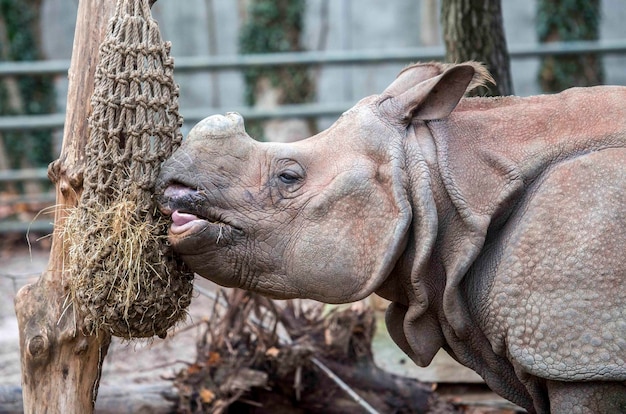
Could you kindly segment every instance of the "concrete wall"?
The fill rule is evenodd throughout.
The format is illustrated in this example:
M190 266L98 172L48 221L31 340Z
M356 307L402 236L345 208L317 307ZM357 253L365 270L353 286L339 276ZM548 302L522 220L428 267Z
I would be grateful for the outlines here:
M438 10L438 0L399 0L383 2L379 0L308 0L303 41L309 50L333 50L386 49L440 44ZM160 25L163 38L173 42L173 56L212 55L231 55L237 53L237 39L244 0L158 0L152 13ZM362 97L382 91L394 78L404 64L381 64L324 68L319 71L317 96L319 102L356 102ZM176 75L176 79L181 86L181 109L192 107L233 108L243 106L243 81L238 72L222 72L214 75L206 73ZM49 58L70 58L77 0L43 0L43 28L46 52ZM536 1L503 0L504 21L508 45L536 43L534 20ZM603 19L601 35L603 39L626 39L626 2L622 0L603 0ZM522 96L539 93L536 79L538 67L537 59L518 59L511 61L515 93ZM614 57L604 57L607 83L626 84L626 56ZM63 107L65 96L65 79L59 82L59 103ZM333 119L321 120L319 127L326 127ZM322 12L326 3L327 13Z

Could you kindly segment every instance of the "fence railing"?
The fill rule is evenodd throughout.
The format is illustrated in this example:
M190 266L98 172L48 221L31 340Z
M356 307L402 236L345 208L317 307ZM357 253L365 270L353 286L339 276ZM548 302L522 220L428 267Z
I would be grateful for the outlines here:
M372 64L434 60L441 60L444 56L444 49L440 47L420 47L416 48L356 50L346 51L331 51L319 52L315 51L265 54L180 57L175 57L175 69L177 73L203 71L241 70L252 67L285 66L292 65L322 66L360 64ZM509 54L512 59L529 58L551 55L594 54L626 54L626 40L616 40L584 41L540 43L509 45ZM69 67L69 60L47 60L45 61L11 62L0 62L0 77L24 75L65 75Z
M181 57L175 57L175 73L224 71L231 70L243 70L247 68L296 65L305 65L309 67L396 63L408 63L418 61L441 60L445 50L441 47L423 47L398 49L312 52L284 53L249 55ZM508 46L511 59L522 59L550 55L592 54L609 55L626 55L626 40L614 40L562 42ZM316 118L341 114L353 104L353 102L338 102L336 103L314 103L280 106L274 109L262 109L249 107L229 108L227 110L240 112L245 119L298 118ZM0 77L43 75L62 76L66 75L69 67L69 60L49 60L47 61L13 62L0 62ZM5 131L49 129L62 129L64 125L65 115L61 113L38 115L0 116L0 134ZM32 170L14 170L0 171L0 184L12 181L48 180L45 168ZM27 223L8 221L0 221L0 233L24 231L28 228L39 231L50 231L52 227L50 220ZM226 109L218 108L184 108L180 110L185 117L185 123L195 123L211 113L224 113ZM0 202L7 203L28 201L28 197L16 197ZM53 200L53 194L35 196L35 200Z

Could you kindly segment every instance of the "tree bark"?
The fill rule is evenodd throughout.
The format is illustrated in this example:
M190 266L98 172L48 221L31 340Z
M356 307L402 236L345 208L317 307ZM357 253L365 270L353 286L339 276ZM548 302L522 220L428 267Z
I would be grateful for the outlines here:
M107 24L115 9L115 2L110 0L81 0L79 4L69 79L66 121L60 158L49 166L49 175L56 187L55 228L48 267L36 283L23 287L15 297L15 306L20 332L20 342L24 413L60 412L65 413L92 413L97 393L102 362L107 352L111 336L102 332L95 336L85 336L81 324L82 318L76 316L68 298L67 280L68 276L63 266L67 253L62 238L62 234L67 208L77 205L82 189L82 177L84 166L84 151L88 136L87 120L91 112L90 98L94 87L94 76L97 63L99 46L105 36Z
M496 82L496 85L491 85L487 88L482 87L475 89L472 95L488 96L509 95L513 94L513 89L510 71L510 64L503 24L501 5L500 0L447 0L442 2L441 16L444 41L446 48L446 62L461 62L471 60L482 62L486 65Z

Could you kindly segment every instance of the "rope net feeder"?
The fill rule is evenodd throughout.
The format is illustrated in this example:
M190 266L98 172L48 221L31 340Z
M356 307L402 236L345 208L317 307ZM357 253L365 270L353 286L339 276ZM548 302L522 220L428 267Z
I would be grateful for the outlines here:
M100 61L96 69L94 93L91 102L93 111L89 121L89 139L85 149L86 163L82 193L78 206L69 212L63 235L68 251L69 292L76 315L81 315L90 334L106 329L113 335L129 339L141 337L166 336L166 330L185 317L193 287L193 274L185 270L169 249L166 238L168 222L156 209L152 196L161 163L180 145L182 119L178 111L178 88L173 79L173 60L170 56L170 42L162 42L156 21L152 20L148 0L118 0L114 17L109 21L108 33L99 50Z

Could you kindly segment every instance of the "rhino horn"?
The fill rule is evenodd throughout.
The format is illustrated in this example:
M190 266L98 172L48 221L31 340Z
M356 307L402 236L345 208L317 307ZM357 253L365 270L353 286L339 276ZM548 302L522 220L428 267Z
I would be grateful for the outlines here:
M229 138L235 136L247 135L244 125L244 121L241 115L236 112L229 112L225 115L213 115L203 119L194 126L188 135L188 140L201 139L207 139L211 138L216 139L220 139Z

